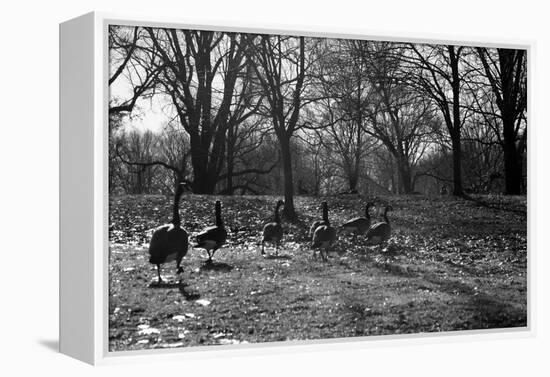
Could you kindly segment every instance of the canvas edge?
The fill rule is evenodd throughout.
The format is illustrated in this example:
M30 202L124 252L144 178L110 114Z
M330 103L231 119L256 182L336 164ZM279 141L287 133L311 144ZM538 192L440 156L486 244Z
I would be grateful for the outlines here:
M59 151L60 155L59 166L59 283L59 352L91 364L94 364L94 309L96 304L93 299L95 281L93 265L94 245L93 223L94 167L93 139L94 127L93 109L94 99L94 50L92 45L94 37L93 22L93 15L89 13L59 25Z
M375 30L364 28L355 28L344 26L330 27L306 23L298 25L294 24L257 22L249 19L245 20L223 20L194 17L196 18L146 16L134 14L122 14L106 12L93 12L98 17L107 21L114 21L119 25L160 27L239 32L307 36L311 37L355 39L438 44L457 44L467 46L479 46L523 49L533 45L534 41L530 39L509 38L488 36L479 36L437 33L402 32Z
M108 196L107 178L108 170L106 154L108 148L107 132L108 126L108 89L107 82L108 72L107 39L105 31L109 24L204 29L243 32L272 33L337 38L347 38L425 43L438 43L526 49L528 53L528 118L531 123L530 129L534 130L532 101L535 46L535 41L487 37L465 37L434 34L378 32L370 30L339 27L322 27L309 25L263 24L247 21L216 21L201 19L183 19L135 16L101 12L93 12L94 22L94 75L104 80L94 79L94 257L94 355L92 363L103 365L132 362L161 361L259 355L325 351L329 350L364 349L382 346L405 346L440 343L511 339L536 336L535 275L534 266L536 260L532 249L534 233L533 224L534 215L532 201L536 188L533 184L533 143L528 150L528 281L528 327L400 335L390 335L377 337L340 338L309 341L253 344L240 346L211 346L155 350L114 352L108 352ZM533 131L529 131L528 141L533 140Z

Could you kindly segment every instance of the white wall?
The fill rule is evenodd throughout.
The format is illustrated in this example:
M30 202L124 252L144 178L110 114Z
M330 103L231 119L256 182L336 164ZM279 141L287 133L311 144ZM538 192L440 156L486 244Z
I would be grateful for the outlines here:
M46 371L50 373L88 375L188 375L248 375L263 376L293 374L329 376L360 373L374 375L500 375L541 375L549 370L547 357L550 344L549 279L544 273L550 267L546 237L548 228L542 214L547 208L549 148L543 142L549 139L548 122L543 116L550 103L546 87L549 83L550 51L548 11L541 1L495 1L463 0L451 2L420 0L383 0L369 4L364 0L272 1L248 0L171 1L165 0L130 0L32 1L3 1L0 50L1 124L1 168L2 258L0 272L2 299L0 314L0 370L13 370L9 375L33 375ZM58 23L92 10L99 10L122 13L190 18L199 21L230 20L253 20L257 23L342 27L360 29L369 34L413 33L442 38L490 37L536 40L533 100L534 119L530 119L530 162L535 169L530 171L531 197L531 244L536 255L537 288L537 336L533 338L508 340L444 343L429 341L417 346L384 346L362 350L327 353L313 353L172 363L93 368L51 351L56 345L58 330Z

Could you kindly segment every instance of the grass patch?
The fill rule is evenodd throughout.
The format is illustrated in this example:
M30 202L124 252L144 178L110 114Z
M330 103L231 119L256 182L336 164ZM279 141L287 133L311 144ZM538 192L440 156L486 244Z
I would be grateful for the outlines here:
M387 249L367 248L361 238L353 239L340 234L334 251L345 252L342 256L333 253L327 263L313 258L307 238L309 224L319 217L319 198L297 197L296 204L301 220L294 224L283 223L285 234L278 258L261 256L258 244L262 226L271 216L276 197L222 197L224 218L229 234L227 245L217 252L212 266L205 266L206 252L190 248L183 262L184 272L182 282L176 279L174 262L163 266L164 285L156 286L156 267L148 264L148 242L154 227L170 221L171 199L163 196L120 196L110 198L109 331L109 347L111 351L204 345L286 341L341 337L515 327L526 326L527 286L526 197L477 197L466 200L449 197L432 198L420 196L379 198L377 203L390 203L395 210L389 214L394 234ZM214 221L213 208L214 197L190 195L182 198L181 211L184 226L192 236ZM351 198L328 198L331 222L336 225L361 214L359 200Z

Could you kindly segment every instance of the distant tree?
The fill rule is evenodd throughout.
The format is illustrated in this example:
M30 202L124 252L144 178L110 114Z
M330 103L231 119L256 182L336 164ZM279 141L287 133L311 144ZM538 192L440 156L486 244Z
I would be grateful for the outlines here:
M294 184L291 151L291 138L300 127L298 123L301 109L304 104L302 99L306 74L306 57L304 37L299 37L260 35L250 35L247 50L258 80L263 90L267 106L266 113L271 119L274 132L280 144L281 155L284 174L284 188L285 204L282 216L293 221L297 217L294 205Z
M173 168L158 169L159 180L165 192L175 193L175 188L179 183L183 183L190 185L191 181L190 151L188 136L174 121L166 125L158 137L158 150L157 154L160 161L164 161L167 165Z
M464 46L444 45L429 45L409 44L409 53L400 54L400 58L405 64L406 78L408 83L414 86L417 90L435 103L441 114L448 131L451 142L453 163L453 194L459 196L463 194L462 175L462 161L461 132L466 116L464 110L467 106L462 103L463 82L467 72L463 64Z
M153 132L149 130L142 132L135 130L118 133L115 155L119 158L123 157L124 161L145 161L150 162L156 158L156 149L158 140L157 136ZM133 165L127 164L127 170L124 177L120 182L124 188L124 192L132 194L148 194L154 192L154 170L155 164L149 164Z
M164 191L167 189L173 193L178 185L183 184L189 188L192 183L186 176L189 151L178 152L174 153L182 145L173 142L178 138L168 137L165 134L160 136L148 130L144 132L134 131L130 132L128 138L124 132L117 137L114 154L116 158L128 167L129 176L126 180L130 183L134 181L131 176L136 175L135 181L141 182L141 179L145 174L151 183L154 175L159 180L160 190ZM151 193L151 184L145 192L140 185L138 190L134 189L130 186L126 185L125 192L132 193ZM163 174L159 174L156 170L160 167L165 169L173 175L169 179ZM147 140L155 140L154 144Z
M321 192L321 185L327 174L328 162L325 149L322 143L315 138L309 138L301 144L305 147L304 148L301 161L302 169L299 173L298 184L298 194L319 196Z
M315 86L318 97L309 113L319 114L310 118L312 123L316 125L317 140L332 154L335 167L334 174L343 173L342 178L346 180L349 192L357 192L362 166L369 148L374 143L369 138L363 127L365 119L365 109L370 88L367 81L364 66L364 62L355 45L359 41L333 40L328 40L320 44L316 52L319 56L315 69Z
M272 153L265 157L258 157L258 151L264 144L268 133L269 127L265 125L263 119L257 117L235 125L229 129L227 140L227 160L226 171L219 177L226 180L226 185L223 193L231 195L238 189L254 190L251 185L245 183L251 177L251 182L255 182L260 175L271 173L279 164L280 160L277 153Z
M357 50L363 59L368 76L368 84L372 88L369 98L369 104L366 108L369 121L364 123L363 127L368 134L380 140L394 158L397 171L397 192L408 194L414 191L414 169L416 165L423 156L428 146L429 138L433 131L434 125L438 120L432 102L414 90L403 76L403 64L400 57L404 52L403 48L387 42L379 42L363 41L355 46Z

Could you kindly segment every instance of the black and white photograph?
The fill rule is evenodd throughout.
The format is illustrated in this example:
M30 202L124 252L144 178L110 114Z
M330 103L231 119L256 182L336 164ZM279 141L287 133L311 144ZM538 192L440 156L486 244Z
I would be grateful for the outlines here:
M108 26L108 237L108 352L207 346L340 340L379 336L433 334L528 327L527 272L527 84L528 50L491 45L430 43L411 40L359 39L295 33L274 34L113 24Z

